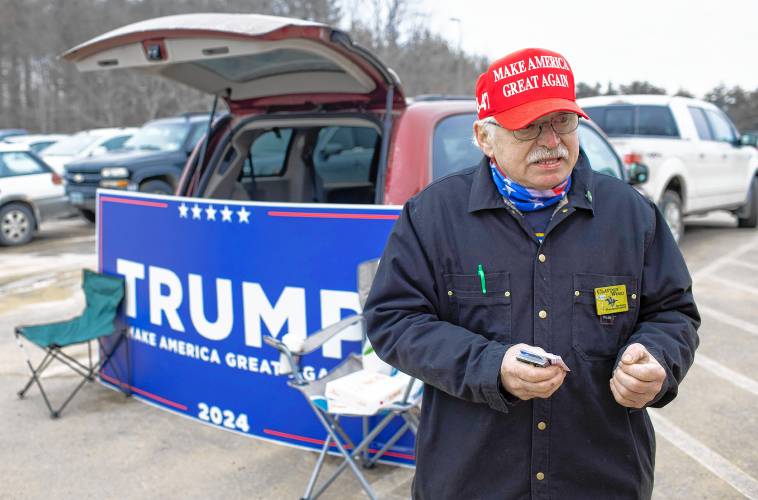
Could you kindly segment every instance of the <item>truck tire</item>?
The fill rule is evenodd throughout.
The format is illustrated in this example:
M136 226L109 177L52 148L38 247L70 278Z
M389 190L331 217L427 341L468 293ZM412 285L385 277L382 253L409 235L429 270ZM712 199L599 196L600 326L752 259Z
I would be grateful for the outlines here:
M758 177L754 177L752 181L748 196L748 205L746 212L746 217L738 217L738 227L743 228L754 228L758 227Z
M674 191L664 191L660 204L660 209L664 218L668 225L678 245L684 233L684 228L682 207L682 203L680 195Z
M96 215L94 211L86 209L81 209L79 210L82 216L89 222L94 224L96 221Z
M148 180L140 185L139 191L145 193L159 194L166 195L173 195L174 191L172 187L167 183L163 181L159 180Z
M25 205L17 203L11 203L0 208L0 245L7 246L11 246L22 245L30 241L34 233L36 222L32 211Z

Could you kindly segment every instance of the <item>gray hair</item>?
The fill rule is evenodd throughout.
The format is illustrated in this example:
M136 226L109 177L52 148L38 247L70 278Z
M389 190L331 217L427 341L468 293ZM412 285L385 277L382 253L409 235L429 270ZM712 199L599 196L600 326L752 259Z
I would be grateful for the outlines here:
M480 120L476 120L474 123L475 126L479 126L484 132L487 138L491 141L494 135L496 128L501 127L494 117L490 116L484 118ZM476 135L475 128L472 134L472 140L473 144L481 149L479 142Z

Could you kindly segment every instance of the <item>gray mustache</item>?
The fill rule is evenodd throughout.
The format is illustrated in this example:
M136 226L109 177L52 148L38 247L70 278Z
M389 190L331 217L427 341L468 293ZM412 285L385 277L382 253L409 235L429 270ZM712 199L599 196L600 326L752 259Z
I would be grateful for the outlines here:
M527 156L527 162L530 163L559 158L568 159L569 153L565 145L559 144L554 148L548 148L541 146L536 149L531 151Z

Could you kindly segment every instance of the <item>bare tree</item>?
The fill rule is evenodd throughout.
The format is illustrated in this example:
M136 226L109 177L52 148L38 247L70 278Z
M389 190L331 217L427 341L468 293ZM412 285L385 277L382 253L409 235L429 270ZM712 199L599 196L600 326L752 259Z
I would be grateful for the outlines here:
M400 75L406 95L425 93L472 94L477 75L487 67L483 58L459 55L442 36L430 32L416 6L416 0L201 0L5 0L0 18L0 128L20 127L43 132L73 132L84 128L138 125L149 119L183 112L209 110L210 98L202 93L167 80L133 71L118 71L79 73L73 65L58 58L63 51L111 29L148 18L192 12L228 12L272 14L313 20L336 26L345 18L349 18L349 32L353 39L373 52ZM462 83L455 78L457 65L461 63Z

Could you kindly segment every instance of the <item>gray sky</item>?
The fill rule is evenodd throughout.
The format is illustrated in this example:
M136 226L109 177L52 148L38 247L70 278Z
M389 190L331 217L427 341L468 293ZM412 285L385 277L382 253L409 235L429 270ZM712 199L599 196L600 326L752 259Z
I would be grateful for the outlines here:
M422 22L458 46L459 24L448 19L454 17L461 19L463 51L486 56L490 62L510 52L527 47L542 47L561 53L571 64L576 80L593 84L598 81L604 85L610 80L616 85L637 80L646 80L673 93L681 87L700 97L721 82L729 86L738 85L754 91L758 83L758 0L721 0L710 2L671 0L641 0L626 2L590 0L541 0L537 2L522 0L419 0L416 8Z

